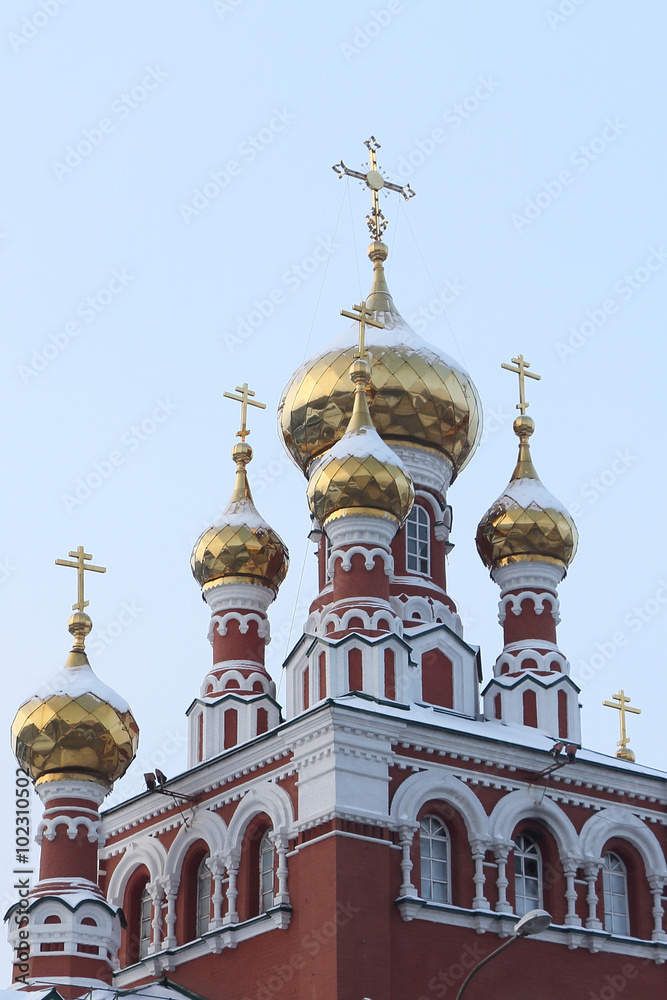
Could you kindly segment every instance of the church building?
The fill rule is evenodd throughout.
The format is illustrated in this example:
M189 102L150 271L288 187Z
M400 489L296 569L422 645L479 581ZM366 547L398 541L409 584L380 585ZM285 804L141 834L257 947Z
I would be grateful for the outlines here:
M129 767L137 749L138 728L128 704L95 676L84 646L92 627L82 585L92 557L81 547L70 554L79 579L79 603L68 625L75 642L62 671L19 707L12 730L13 749L42 803L40 879L7 916L14 956L14 989L37 991L41 1000L126 996L173 1000L434 1000L457 997L468 975L505 943L464 989L467 1000L642 1000L667 996L667 938L663 911L667 878L666 773L636 763L625 733L626 695L615 696L623 725L617 758L583 749L580 696L556 633L561 614L559 591L576 554L577 528L567 510L539 479L539 430L527 413L526 392L538 379L520 353L504 366L519 377L517 464L481 501L476 549L500 592L498 645L490 677L483 678L475 635L465 635L446 573L452 518L447 489L474 456L483 429L480 398L468 372L409 328L395 305L384 272L388 253L378 195L385 186L409 198L413 191L389 184L376 164L377 143L370 139L367 169L359 173L339 163L337 173L361 178L372 193L369 296L343 313L352 322L345 333L305 362L288 380L278 410L284 448L305 476L318 569L308 616L285 662L285 705L265 664L271 605L289 568L278 509L258 511L253 501L248 422L261 416L247 382L230 394L241 403L241 421L229 468L230 503L193 546L191 569L209 611L210 661L204 652L188 708L188 767L173 779L150 773L145 792L104 812L104 798Z

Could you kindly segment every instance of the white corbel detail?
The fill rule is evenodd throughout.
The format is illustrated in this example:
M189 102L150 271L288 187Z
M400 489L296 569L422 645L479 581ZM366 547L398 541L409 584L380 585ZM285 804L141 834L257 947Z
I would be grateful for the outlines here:
M418 828L418 824L402 824L399 828L399 841L402 851L400 866L402 875L402 881L400 892L400 897L418 897L418 893L416 888L412 882L411 875L413 864L411 856L411 852L414 836Z
M378 555L383 561L385 574L391 577L394 569L394 562L391 553L384 549L379 547L368 548L361 545L355 545L346 550L336 549L331 553L328 565L328 573L333 574L337 558L341 560L341 568L346 572L351 572L352 557L357 554L364 556L365 560L365 567L368 572L375 568L375 559Z
M250 621L257 622L257 632L259 637L264 639L268 643L270 640L270 627L268 619L261 617L255 613L243 614L236 611L232 611L224 614L219 614L212 616L209 626L208 636L209 642L213 643L214 632L217 629L219 635L224 637L227 633L227 626L229 621L234 620L239 624L239 633L244 634L248 633Z
M67 828L67 835L70 840L75 840L79 826L83 826L88 830L87 838L90 843L96 843L103 847L105 840L101 832L101 822L92 820L84 816L69 817L60 815L47 820L40 821L36 834L36 843L41 844L43 837L50 841L55 840L57 827L64 824Z
M548 600L551 606L551 613L557 625L560 621L559 606L558 598L547 592L540 593L530 590L524 590L517 594L505 594L499 602L499 610L498 619L501 626L506 618L507 608L511 603L511 611L516 617L521 614L523 601L529 599L533 601L535 614L540 616L544 610L544 602Z

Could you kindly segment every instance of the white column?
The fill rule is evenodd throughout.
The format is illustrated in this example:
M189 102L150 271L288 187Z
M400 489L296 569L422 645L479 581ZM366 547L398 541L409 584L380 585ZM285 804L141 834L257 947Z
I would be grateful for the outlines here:
M167 906L166 917L166 932L164 941L162 946L164 950L175 948L177 944L175 931L176 921L176 905L179 883L179 879L175 876L165 876L160 879L160 883L166 897Z
M498 894L498 901L496 905L496 911L510 913L512 912L512 908L507 899L507 888L509 884L506 874L506 866L509 853L512 845L506 844L495 844L493 849L497 865L498 865L496 883Z
M473 904L473 909L490 909L490 905L484 894L484 887L486 879L483 866L488 842L474 838L470 842L475 869L473 877L475 889Z
M152 931L152 940L148 954L152 954L160 950L162 933L162 901L164 897L164 890L159 881L148 884L147 888L152 900L153 908Z
M564 924L572 926L581 926L581 919L576 912L576 905L578 897L575 882L576 874L578 865L576 859L566 857L563 861L563 867L566 880L566 887L565 896L567 903L567 911Z
M411 851L415 833L419 827L415 824L402 824L399 828L399 843L402 849L402 853L400 865L402 874L402 881L400 892L400 897L416 897L419 895L416 888L411 881L411 873L413 868L413 864L411 856Z
M240 861L240 851L236 850L232 850L224 855L224 864L227 870L228 875L227 896L227 912L223 920L223 924L237 924L239 919L236 904L238 895L237 880Z
M664 888L665 881L660 875L650 875L648 879L653 899L652 913L654 920L654 928L652 934L652 939L658 941L663 941L667 940L667 936L663 929L663 914L664 914L662 893Z
M277 865L276 872L278 884L278 891L274 898L274 905L286 904L290 905L290 900L287 883L288 874L287 857L289 846L288 838L285 829L281 828L270 836L274 844L277 856Z
M585 926L590 929L602 929L603 925L597 915L598 895L597 897L596 884L599 871L602 865L602 861L597 861L586 864L584 868L585 876L588 888L587 893L588 915Z
M225 863L221 854L215 854L207 859L206 864L211 874L213 881L213 892L212 896L213 914L210 925L211 930L218 929L223 923L222 909L224 901L223 883L225 871Z

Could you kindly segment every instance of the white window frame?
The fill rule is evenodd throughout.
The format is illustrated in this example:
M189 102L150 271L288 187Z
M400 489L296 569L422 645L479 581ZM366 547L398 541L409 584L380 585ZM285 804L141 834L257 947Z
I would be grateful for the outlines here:
M437 815L428 814L420 821L420 856L421 898L427 900L440 903L451 903L451 841L447 827ZM437 856L444 853L444 857ZM435 851L434 845L438 845Z
M521 916L533 909L542 908L543 904L543 867L541 851L535 839L528 834L521 834L515 839L514 854L515 892L515 914ZM536 862L537 875L527 873L527 862ZM534 886L534 892L529 893L528 888Z
M200 937L209 930L210 922L211 888L211 874L207 864L210 855L205 855L198 866L197 875L196 900L196 937Z
M259 850L259 914L267 912L274 904L275 866L275 851L271 836L272 830L267 830L261 838Z
M139 914L139 958L142 959L148 955L151 943L152 919L152 897L146 885L143 890L140 901Z
M428 511L422 506L415 502L406 521L406 568L408 572L423 575L430 576L431 534L431 520Z
M627 869L619 855L612 851L604 853L602 871L603 879L604 927L607 932L623 936L630 936L630 923L629 914ZM622 889L618 889L618 882L619 876L622 880Z

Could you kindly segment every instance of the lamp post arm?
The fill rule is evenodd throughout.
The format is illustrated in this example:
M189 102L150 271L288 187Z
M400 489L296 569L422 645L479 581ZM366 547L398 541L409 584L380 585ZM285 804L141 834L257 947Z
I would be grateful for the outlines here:
M461 1000L468 985L474 976L488 963L498 955L512 945L518 939L518 935L513 935L496 949L483 959L470 972L462 984L456 997L456 1000Z

